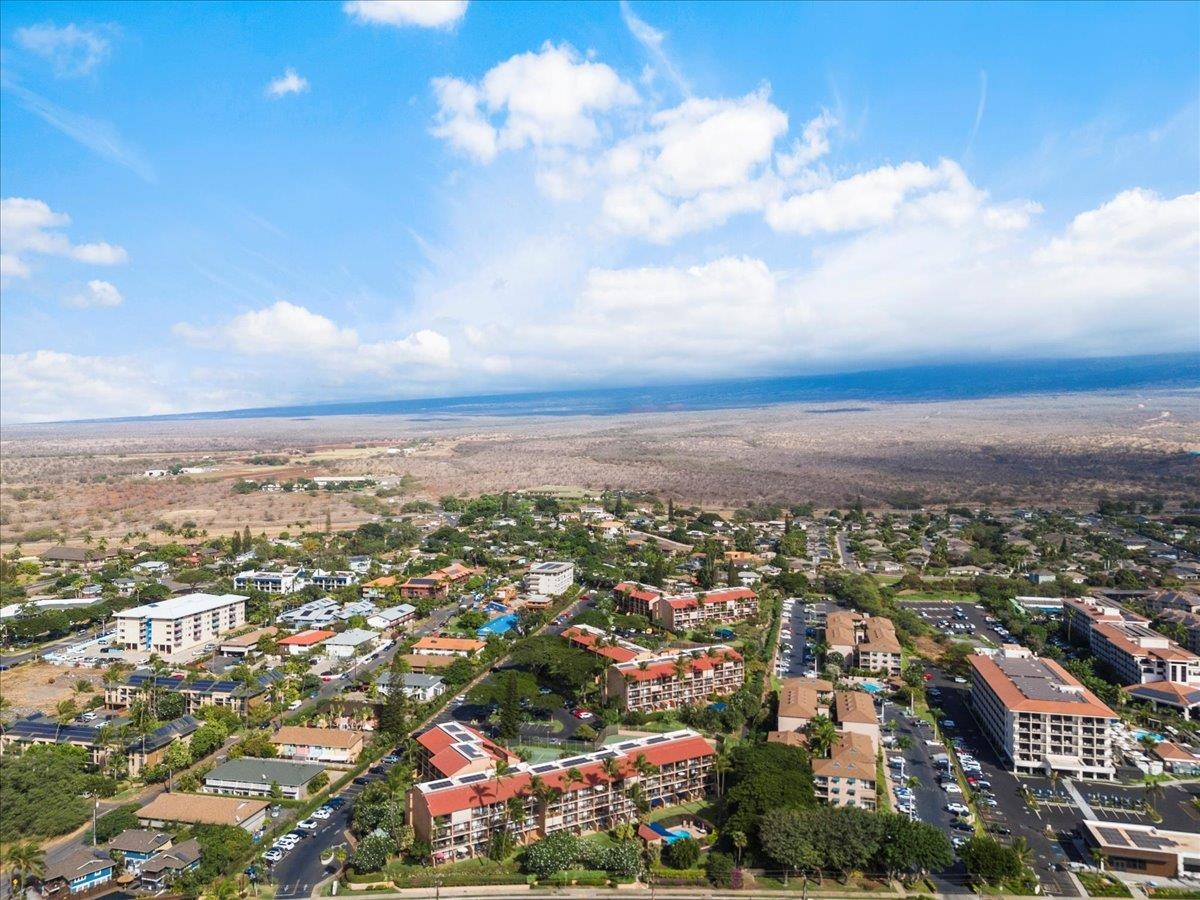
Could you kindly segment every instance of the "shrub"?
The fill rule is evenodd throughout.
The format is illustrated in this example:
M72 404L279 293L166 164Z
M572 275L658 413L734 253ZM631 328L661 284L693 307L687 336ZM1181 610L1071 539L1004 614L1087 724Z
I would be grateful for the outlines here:
M708 879L714 886L725 888L732 887L734 864L733 858L728 854L717 852L711 852L706 860L705 869Z
M569 868L579 856L579 840L573 834L563 831L554 833L528 847L524 857L524 867L526 871L540 878L544 878Z
M698 861L701 853L700 844L693 838L689 837L674 842L664 848L662 856L665 863L672 868L679 869L692 869Z
M127 829L135 829L140 827L136 813L140 805L135 803L122 806L112 810L99 817L96 824L96 841L101 844L106 843Z
M386 865L392 844L391 840L387 836L371 834L364 838L358 845L349 861L350 867L357 873L377 872Z

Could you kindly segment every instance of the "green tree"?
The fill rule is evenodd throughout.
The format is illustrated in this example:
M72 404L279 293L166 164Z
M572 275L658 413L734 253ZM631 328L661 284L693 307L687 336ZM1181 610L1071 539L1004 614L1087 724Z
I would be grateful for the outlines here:
M558 872L570 868L579 855L579 838L567 831L557 831L531 845L525 850L523 864L525 871L540 878L546 878Z
M1006 880L1019 877L1024 870L1017 853L1010 847L1004 846L993 838L976 835L959 852L969 875L988 884L998 884Z
M692 836L675 841L666 846L663 852L663 859L671 867L677 869L692 869L698 861L701 853L701 849L699 844Z

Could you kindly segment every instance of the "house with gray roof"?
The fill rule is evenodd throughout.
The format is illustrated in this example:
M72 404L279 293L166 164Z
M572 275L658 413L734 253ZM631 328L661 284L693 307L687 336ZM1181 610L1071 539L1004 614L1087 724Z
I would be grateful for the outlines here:
M304 799L308 794L308 788L313 779L325 771L323 765L282 760L242 757L228 761L213 769L205 776L203 789L204 793L231 795L267 797L271 795L273 786L277 786L282 796L291 799Z

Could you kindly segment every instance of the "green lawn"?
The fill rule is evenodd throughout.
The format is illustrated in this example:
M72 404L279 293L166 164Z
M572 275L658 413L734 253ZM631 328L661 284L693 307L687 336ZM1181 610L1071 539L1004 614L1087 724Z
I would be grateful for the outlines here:
M649 817L649 821L656 822L675 815L690 813L711 822L715 821L716 811L714 806L706 799L698 799L687 803L666 807L658 808L652 811Z
M897 600L906 601L937 602L958 603L965 602L976 603L979 599L979 594L972 592L961 592L933 590L929 591L911 591L907 590L896 594Z
M1118 880L1107 875L1089 872L1082 872L1077 876L1091 897L1130 897L1131 893L1127 887Z

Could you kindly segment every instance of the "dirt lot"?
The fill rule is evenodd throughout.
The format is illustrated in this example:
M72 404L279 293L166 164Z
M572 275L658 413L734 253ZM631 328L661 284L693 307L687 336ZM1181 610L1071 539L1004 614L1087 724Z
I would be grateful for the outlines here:
M137 541L138 535L193 524L198 532L228 533L245 525L273 534L323 523L327 512L335 528L355 525L412 499L556 485L598 491L607 487L651 491L686 502L722 507L758 500L805 501L836 507L860 497L867 507L917 500L927 505L961 502L995 505L1074 503L1090 507L1101 494L1193 496L1200 492L1200 393L1180 390L1149 393L1098 393L933 403L867 404L853 408L787 404L757 409L529 419L377 416L113 423L6 427L2 450L2 546L36 551L58 537ZM371 476L399 487L386 500L349 493L233 493L239 479L265 480L336 474ZM206 464L203 474L150 479L145 469ZM277 465L259 465L263 454L281 457Z
M0 694L10 702L12 715L22 716L38 711L53 714L59 702L75 697L77 705L83 708L95 693L103 690L101 679L103 671L98 669L60 667L41 662L20 666L0 674ZM81 679L89 679L94 689L93 693L75 694L74 685Z

